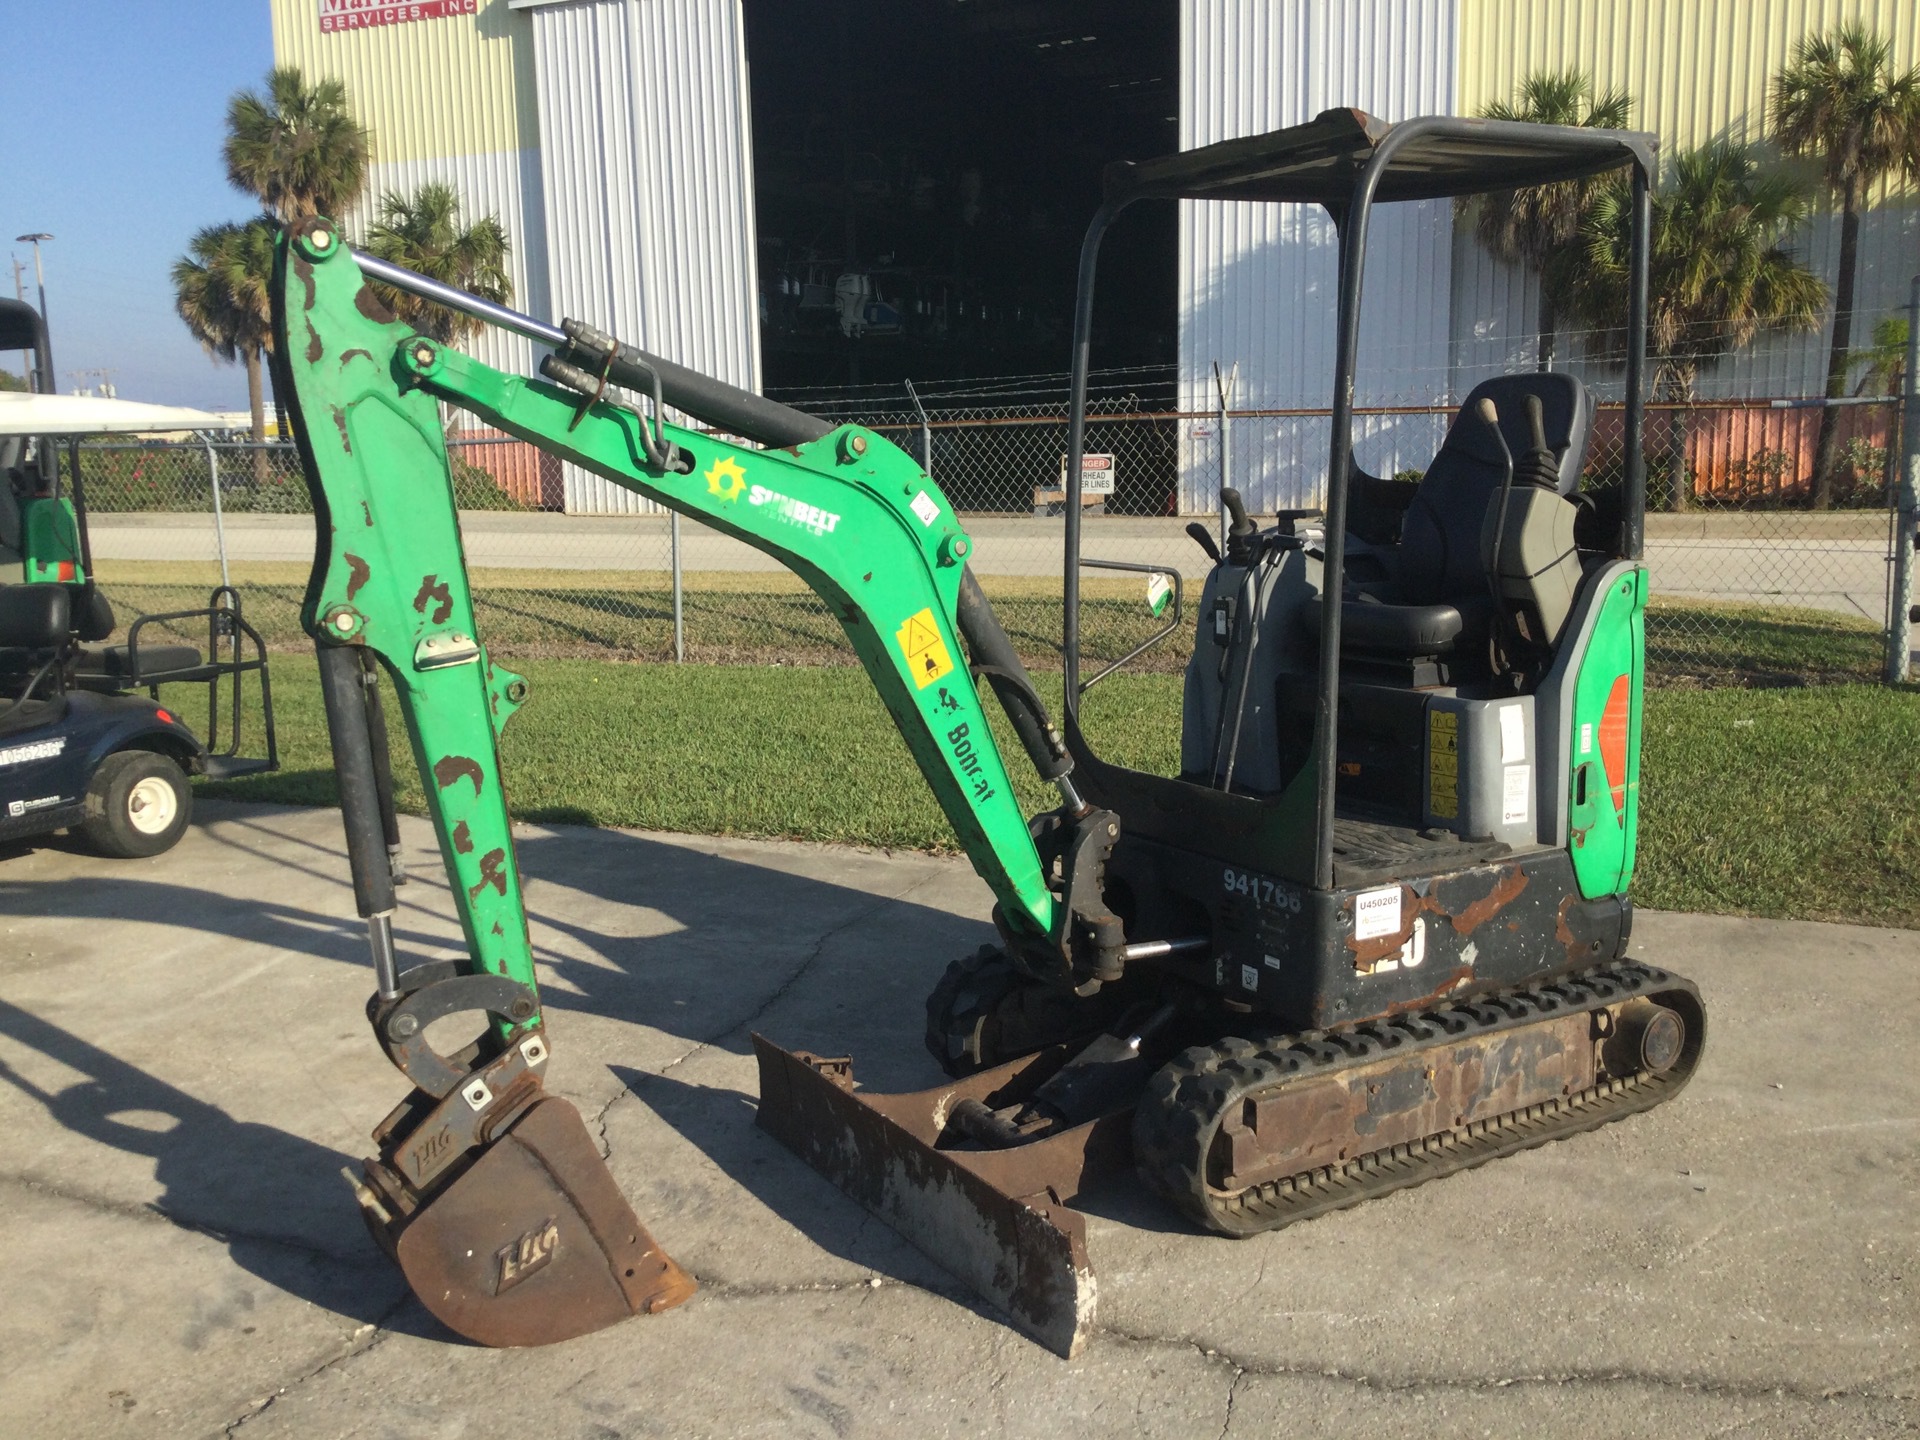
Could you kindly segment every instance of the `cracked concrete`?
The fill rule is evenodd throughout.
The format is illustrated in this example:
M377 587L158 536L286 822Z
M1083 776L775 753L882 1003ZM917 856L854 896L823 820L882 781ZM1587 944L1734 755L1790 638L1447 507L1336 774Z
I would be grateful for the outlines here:
M1920 1001L1920 934L1643 915L1635 949L1700 981L1714 1026L1701 1076L1674 1104L1591 1135L1246 1243L1200 1238L1126 1190L1088 1202L1102 1326L1082 1359L1068 1365L1017 1336L946 1274L754 1129L750 1028L824 1052L851 1052L874 1089L931 1083L919 1039L924 996L947 961L988 938L986 893L961 861L831 848L527 826L519 837L555 1052L550 1079L598 1129L614 1174L656 1235L703 1287L682 1309L541 1351L487 1352L455 1342L422 1311L363 1233L340 1171L403 1089L360 1019L369 978L333 813L210 804L181 848L153 861L110 864L58 847L0 853L0 1186L12 1244L0 1306L0 1428L10 1435L473 1436L529 1431L557 1437L1207 1434L1880 1436L1920 1431L1920 1255L1910 1218L1920 1172L1920 1079L1883 1024ZM425 825L404 825L414 876L395 926L409 957L457 954L457 931Z

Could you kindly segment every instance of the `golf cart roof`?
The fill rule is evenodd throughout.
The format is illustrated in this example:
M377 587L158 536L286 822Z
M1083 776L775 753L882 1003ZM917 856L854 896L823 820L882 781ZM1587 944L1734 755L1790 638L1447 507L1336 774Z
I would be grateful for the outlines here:
M1387 163L1373 198L1380 201L1417 200L1518 189L1537 184L1584 177L1634 163L1650 176L1658 143L1650 133L1528 124L1459 117L1431 117L1391 124L1354 109L1334 109L1306 123L1262 135L1226 141L1144 162L1117 162L1105 168L1104 185L1109 202L1147 197L1309 203L1341 207L1350 199L1356 177L1391 133L1412 126Z
M0 392L0 436L80 436L113 433L216 431L230 428L224 417L200 410L86 396Z

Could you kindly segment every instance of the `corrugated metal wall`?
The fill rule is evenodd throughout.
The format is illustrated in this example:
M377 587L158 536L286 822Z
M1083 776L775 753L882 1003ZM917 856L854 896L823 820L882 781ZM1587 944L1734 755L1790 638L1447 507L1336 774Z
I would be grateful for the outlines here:
M470 222L491 213L499 217L507 230L511 247L509 273L513 288L511 307L543 319L551 313L548 286L547 229L543 213L540 151L530 150L420 157L404 161L375 163L369 170L368 202L347 220L350 233L359 235L379 196L391 192L410 193L423 183L434 181L450 184L461 198L463 220ZM530 373L537 352L531 341L487 326L462 343L462 348L487 364L519 373Z
M1920 10L1912 0L1460 0L1460 105L1468 114L1513 96L1527 74L1581 68L1603 89L1623 89L1634 101L1633 125L1657 132L1666 155L1722 138L1745 144L1764 141L1769 84L1805 35L1830 32L1846 20L1860 20L1891 41L1896 69L1920 66ZM1532 280L1507 275L1468 241L1456 259L1475 268L1473 280L1456 285L1455 339L1463 364L1461 393L1500 355L1524 364L1534 355L1536 287ZM1911 192L1882 188L1862 224L1854 338L1864 345L1878 319L1906 303L1909 279L1920 267L1920 204ZM1702 376L1702 397L1818 395L1824 386L1828 334L1765 338ZM1822 213L1796 240L1800 257L1832 284L1837 274L1838 218ZM1605 387L1617 387L1618 378L1604 373L1587 377ZM1477 296L1470 314L1459 306L1462 291Z
M747 77L739 0L563 0L531 8L537 112L544 153L543 178L552 312L591 320L647 350L747 389L759 389L758 301ZM568 467L568 510L622 513L656 508L607 482Z
M1667 152L1723 137L1745 142L1764 139L1767 86L1803 37L1857 17L1892 40L1896 67L1920 65L1920 13L1909 0L1206 0L1182 0L1182 148L1301 122L1331 105L1354 104L1388 120L1429 113L1476 113L1494 100L1511 99L1528 73L1578 68L1635 99L1634 127L1654 129ZM1236 409L1327 405L1332 359L1333 234L1324 217L1260 207L1184 205L1180 225L1180 399L1184 409L1214 407L1210 361L1242 362ZM1381 211L1370 250L1357 401L1363 405L1455 400L1487 375L1533 366L1539 301L1534 278L1490 258L1440 204ZM1234 481L1261 508L1317 503L1326 449L1325 421L1248 418L1233 423ZM1920 202L1911 191L1882 189L1863 226L1855 340L1864 345L1876 321L1905 303L1909 278L1920 266ZM1702 377L1702 397L1818 395L1824 384L1827 337L1822 333L1763 338ZM1426 463L1445 428L1441 420L1362 416L1357 458L1376 474ZM1183 427L1180 500L1183 509L1212 510L1220 477L1212 423ZM1796 240L1800 255L1831 283L1836 276L1838 217L1821 213ZM1619 392L1619 376L1581 363L1562 338L1561 361L1606 395Z
M513 12L508 0L480 0L475 13L329 32L320 29L320 0L270 0L275 65L296 65L312 76L338 77L347 83L356 115L375 132L375 161L390 162L463 154L518 151L536 146L527 19Z
M1190 148L1304 122L1328 107L1353 105L1388 119L1453 111L1457 0L1186 0L1182 7L1181 147ZM1318 208L1180 202L1180 400L1186 410L1208 410L1215 405L1211 363L1241 364L1234 409L1320 407L1329 404L1335 342L1336 240L1331 223ZM1392 404L1444 395L1448 388L1452 221L1447 204L1385 206L1376 213L1368 258L1369 287L1362 320L1360 404ZM1236 419L1232 433L1233 481L1252 505L1263 510L1319 504L1329 439L1326 420L1274 418ZM1436 421L1379 415L1364 421L1360 463L1389 474L1403 464L1424 464L1439 441ZM1212 424L1182 427L1180 504L1183 510L1213 510L1221 478Z
M504 224L512 248L510 268L514 307L542 316L548 312L546 239L532 93L532 51L529 21L509 8L508 0L481 0L475 13L345 31L321 32L318 0L271 0L275 64L299 66L310 78L337 78L345 83L353 112L373 133L366 200L342 220L351 236L360 238L383 193L409 193L426 181L452 184L468 222L492 214ZM520 338L489 330L468 345L477 358L503 368L523 370L532 364L533 348Z

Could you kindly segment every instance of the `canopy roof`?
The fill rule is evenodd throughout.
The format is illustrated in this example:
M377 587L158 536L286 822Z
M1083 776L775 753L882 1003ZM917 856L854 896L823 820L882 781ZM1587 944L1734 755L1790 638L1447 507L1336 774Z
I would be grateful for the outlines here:
M1405 132L1380 176L1376 201L1416 200L1519 189L1552 181L1579 178L1635 163L1651 177L1658 141L1649 133L1528 124L1457 117L1430 117L1391 124L1354 109L1327 110L1310 122L1261 135L1226 141L1144 162L1118 162L1108 166L1103 179L1109 201L1148 197L1310 203L1344 206L1359 174L1390 133Z
M229 428L224 417L200 410L86 396L0 392L0 436L82 435L217 430Z

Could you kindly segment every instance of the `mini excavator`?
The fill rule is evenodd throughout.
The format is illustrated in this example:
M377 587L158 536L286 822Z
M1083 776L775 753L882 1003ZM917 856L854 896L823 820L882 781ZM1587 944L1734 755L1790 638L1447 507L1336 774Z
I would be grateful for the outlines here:
M926 1042L951 1079L909 1095L862 1091L850 1061L756 1040L762 1126L1061 1355L1074 1354L1093 1323L1097 1290L1075 1197L1127 1170L1200 1229L1250 1236L1643 1111L1679 1091L1699 1063L1706 1017L1694 984L1627 955L1639 783L1645 570L1642 424L1651 136L1439 117L1389 124L1343 109L1291 129L1110 169L1081 257L1067 474L1063 713L1053 719L969 568L971 541L947 499L910 457L870 430L828 423L649 355L574 319L555 327L355 252L323 217L282 234L274 283L275 364L314 499L318 552L302 615L317 645L357 906L369 926L374 1037L414 1088L378 1128L356 1192L371 1227L427 1308L459 1334L492 1346L548 1343L682 1302L695 1288L626 1205L574 1108L542 1085L548 1052L496 748L528 685L492 661L475 626L438 407L446 404L764 551L803 577L838 619L993 901L997 943L954 963L928 1000ZM1230 489L1224 543L1191 526L1210 559L1186 672L1179 776L1143 774L1099 758L1078 722L1083 696L1115 666L1082 677L1078 600L1082 558L1078 495L1097 252L1114 218L1140 199L1319 204L1340 227L1335 393L1324 508L1258 522ZM1595 406L1577 379L1552 372L1496 377L1474 387L1417 483L1368 477L1353 460L1353 394L1367 228L1374 204L1503 191L1625 169L1634 215L1621 485L1581 492ZM464 962L403 964L392 942L398 839L379 674L397 696L469 947ZM538 378L506 374L396 322L378 297L383 284L440 302L548 347ZM1018 806L981 698L983 681L1059 805L1030 818ZM453 1014L485 1017L477 1039L451 1054L428 1043L429 1027Z

